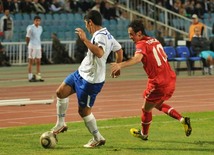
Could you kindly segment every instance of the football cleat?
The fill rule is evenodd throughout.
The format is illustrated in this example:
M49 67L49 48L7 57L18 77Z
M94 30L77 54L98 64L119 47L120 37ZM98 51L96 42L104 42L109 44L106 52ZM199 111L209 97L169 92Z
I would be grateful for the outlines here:
M44 79L38 79L40 80L36 80L39 82L44 82Z
M35 75L33 75L33 76L30 80L29 78L29 82L37 82Z
M57 125L51 129L52 132L57 135L57 134L62 133L68 130L68 126L67 128L66 124L62 125L64 126Z
M88 143L83 146L86 148L92 148L100 146L105 145L106 140L104 139L98 141L93 138L91 139L90 139Z
M37 74L36 73L35 78L37 81L38 82L44 82L44 78L43 80L41 74Z
M130 131L131 135L135 137L140 138L143 140L148 140L148 135L143 135L141 134L141 130L139 129L131 128Z
M190 118L188 117L184 117L184 122L183 123L186 136L190 136L192 131L191 123L190 122Z

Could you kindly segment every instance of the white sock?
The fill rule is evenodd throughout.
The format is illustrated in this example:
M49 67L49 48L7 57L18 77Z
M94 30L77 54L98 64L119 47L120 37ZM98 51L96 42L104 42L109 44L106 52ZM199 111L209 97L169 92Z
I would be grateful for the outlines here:
M181 123L184 124L185 119L182 117L180 120Z
M103 138L100 133L97 126L96 121L96 120L93 114L91 112L91 114L85 117L83 117L83 119L85 123L85 124L89 131L94 137L94 139L98 141L102 139L100 138Z
M28 78L29 80L32 79L33 75L32 73L28 73Z
M66 112L68 108L69 98L67 98L61 99L57 97L57 102L56 106L57 110L57 122L56 124L61 126L64 125L65 121L65 118Z
M204 67L204 72L207 73L208 73L208 67Z

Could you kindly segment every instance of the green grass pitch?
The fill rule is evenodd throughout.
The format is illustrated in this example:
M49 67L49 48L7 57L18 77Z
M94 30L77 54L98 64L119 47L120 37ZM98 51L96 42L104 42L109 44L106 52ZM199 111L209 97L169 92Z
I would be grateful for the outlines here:
M55 149L44 149L39 142L39 138L42 133L52 128L54 124L40 125L8 128L0 129L0 139L1 143L0 148L0 154L3 155L74 155L148 155L210 155L214 154L214 134L213 125L214 117L213 112L202 112L198 113L185 113L184 115L190 116L193 130L190 137L185 137L183 126L177 121L165 115L153 116L153 122L150 128L149 141L142 141L141 139L133 137L129 132L129 129L133 127L140 128L140 117L118 118L106 120L99 120L97 121L100 131L106 139L106 145L102 146L98 148L90 149L83 148L83 146L91 137L83 122L68 123L69 131L58 135L58 143Z

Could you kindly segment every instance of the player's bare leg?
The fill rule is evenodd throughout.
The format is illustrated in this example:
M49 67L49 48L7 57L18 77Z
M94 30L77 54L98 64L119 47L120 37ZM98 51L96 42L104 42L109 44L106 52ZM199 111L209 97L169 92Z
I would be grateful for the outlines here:
M40 70L41 66L41 59L36 59L36 70L37 68L36 80L43 82L44 80L42 78Z
M28 61L28 78L29 82L35 82L34 78L33 80L32 68L34 60L34 59L29 58Z

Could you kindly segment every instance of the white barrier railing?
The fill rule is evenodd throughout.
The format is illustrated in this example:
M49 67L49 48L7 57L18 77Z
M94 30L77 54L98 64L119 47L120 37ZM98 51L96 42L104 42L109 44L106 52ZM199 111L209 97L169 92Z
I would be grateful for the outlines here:
M6 55L8 56L10 61L12 65L22 65L27 63L28 62L27 57L27 50L26 43L24 42L2 42L3 46L4 46ZM129 54L129 56L133 54L134 50L133 42L130 40L118 40L122 45L124 47L124 51L125 51L128 56ZM44 41L46 42L42 42L42 48L43 52L45 52L47 59L52 60L52 42L50 41ZM61 43L63 43L65 45L68 52L69 56L75 59L75 55L74 57L75 51L75 41L61 41Z
M6 54L9 58L12 65L20 65L27 64L28 60L27 59L27 52L26 43L24 42L3 42L2 44L4 45ZM135 46L132 40L118 40L118 42L122 45L124 52L127 57L132 57L135 51ZM43 53L44 52L45 52L47 59L52 60L52 42L50 41L44 41L46 42L42 42ZM65 44L67 50L70 57L72 57L75 61L75 41L61 41L61 43ZM174 38L168 39L166 37L165 41L167 42L172 41L174 42ZM113 59L114 61L114 57L113 55Z
M4 47L6 55L8 56L11 63L11 64L15 65L19 65L26 64L28 60L27 59L27 50L26 43L24 42L2 42L2 44ZM52 59L52 42L50 41L44 41L46 42L42 42L42 48L43 52L45 52L47 58L51 61ZM65 44L70 57L74 58L74 51L75 41L62 41L61 43Z

